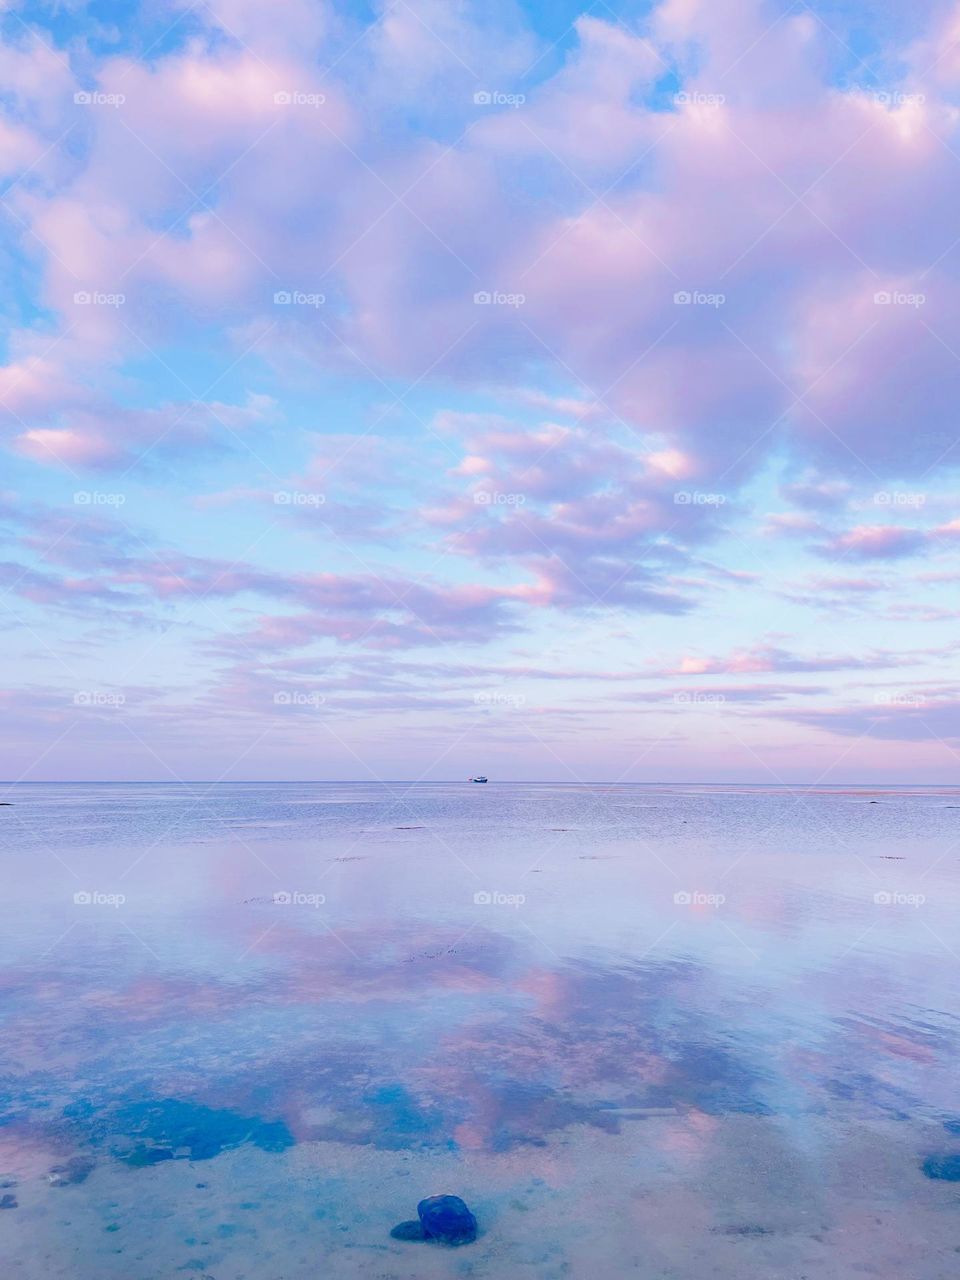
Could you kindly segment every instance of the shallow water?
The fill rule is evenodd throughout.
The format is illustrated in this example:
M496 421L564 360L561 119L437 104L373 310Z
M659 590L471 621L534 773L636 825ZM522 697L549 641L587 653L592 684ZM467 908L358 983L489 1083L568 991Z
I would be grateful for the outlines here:
M308 1277L849 1277L955 1278L960 1259L960 1098L958 1094L960 791L949 789L815 789L526 785L19 785L6 789L0 821L3 872L0 1220L10 1270L21 1276L145 1280L190 1274L224 1280L299 1280ZM455 1251L392 1240L388 1234L428 1193L460 1193L480 1219L480 1240Z

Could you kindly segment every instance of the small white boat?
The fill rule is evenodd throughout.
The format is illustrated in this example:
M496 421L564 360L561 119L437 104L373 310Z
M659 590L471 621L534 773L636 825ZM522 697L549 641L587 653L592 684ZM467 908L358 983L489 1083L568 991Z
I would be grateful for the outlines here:
M478 775L473 777L468 780L473 783L487 783L488 779L486 776Z

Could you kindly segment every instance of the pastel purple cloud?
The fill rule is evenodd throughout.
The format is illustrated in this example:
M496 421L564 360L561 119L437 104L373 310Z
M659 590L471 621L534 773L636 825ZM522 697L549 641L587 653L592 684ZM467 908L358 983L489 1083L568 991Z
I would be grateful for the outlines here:
M644 711L718 682L744 713L768 699L824 740L861 716L847 682L869 668L928 678L946 650L919 632L956 616L939 592L956 574L960 287L956 19L951 5L825 21L812 9L774 13L760 0L663 0L643 16L584 11L555 47L516 8L419 0L367 14L295 0L270 13L252 0L177 1L175 26L160 43L60 34L27 9L0 46L5 93L0 129L13 291L0 370L0 433L17 493L4 505L0 589L17 622L42 637L51 618L70 655L110 657L124 632L174 637L156 686L189 667L195 694L256 714L275 664L377 659L383 707L450 706L424 673L399 672L406 651L422 647L452 667L508 673L543 668L545 681L596 684L552 709L555 718L593 714L614 681L658 680L635 695ZM75 498L108 477L127 505L85 511ZM361 701L373 668L360 665L344 678ZM878 731L921 722L899 708L880 717ZM878 52L852 68L863 21ZM879 650L869 623L900 628ZM606 662L570 661L580 644ZM817 685L774 677L823 673Z
M48 359L65 384L20 442L29 449L55 445L77 464L108 461L99 430L64 398L82 363L111 364L136 348L128 328L161 341L174 317L208 313L255 326L280 281L323 282L343 308L282 320L321 364L330 363L334 340L375 368L419 374L430 364L465 379L536 361L570 377L640 432L659 431L706 459L714 475L736 483L786 433L807 454L849 471L925 470L952 447L952 407L959 367L946 342L958 304L945 210L958 191L956 166L941 140L952 124L946 99L893 107L862 91L840 92L824 79L818 60L830 52L830 37L810 12L788 15L771 31L762 5L719 5L722 23L699 7L660 6L643 35L594 18L580 19L577 45L564 66L528 94L526 104L478 116L466 94L457 108L469 129L452 147L407 136L387 156L353 92L348 69L319 78L310 65L327 25L292 13L268 33L250 19L251 43L215 8L206 9L207 36L146 66L110 57L98 69L99 92L125 95L123 110L85 113L85 162L67 171L56 147L40 170L53 191L20 185L11 199L45 248L45 299L71 329ZM408 39L392 17L364 55L390 83L437 74L438 42ZM686 100L665 113L641 102L667 64L686 69L688 41L698 44L697 74L686 79ZM562 210L520 204L510 176L533 155ZM129 299L124 315L72 303L78 288L120 291ZM478 286L524 293L523 308L474 306ZM434 15L453 39L486 48L469 21ZM281 93L322 96L322 108L285 109L273 100ZM78 117L61 67L62 115L47 130ZM156 232L155 219L170 208L181 212L170 232ZM903 439L903 413L921 415L923 428ZM723 302L675 305L674 294L723 298ZM165 315L150 315L148 293L166 296ZM746 48L732 77L724 58L731 47ZM924 303L877 304L878 295L924 299ZM202 203L211 176L216 179L215 203Z

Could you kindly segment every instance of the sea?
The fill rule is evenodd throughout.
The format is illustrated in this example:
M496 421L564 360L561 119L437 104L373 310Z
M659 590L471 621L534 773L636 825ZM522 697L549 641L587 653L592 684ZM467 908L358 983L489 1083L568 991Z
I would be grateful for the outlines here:
M486 783L5 784L0 789L0 985L0 1227L6 1275L32 1280L205 1280L427 1279L648 1280L956 1280L960 1266L960 788L502 784ZM458 1194L477 1217L478 1239L457 1248L390 1237L426 1195Z

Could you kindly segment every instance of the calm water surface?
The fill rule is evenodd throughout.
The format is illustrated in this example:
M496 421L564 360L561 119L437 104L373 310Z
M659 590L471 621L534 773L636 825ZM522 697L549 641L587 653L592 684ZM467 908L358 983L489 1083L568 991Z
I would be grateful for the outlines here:
M666 1277L955 1279L960 1269L960 933L960 790L491 785L437 784L21 785L6 787L0 821L3 872L0 1223L10 1275L43 1278L285 1280L325 1277ZM391 1240L389 1229L433 1191L461 1193L480 1218L481 1239L457 1251Z

